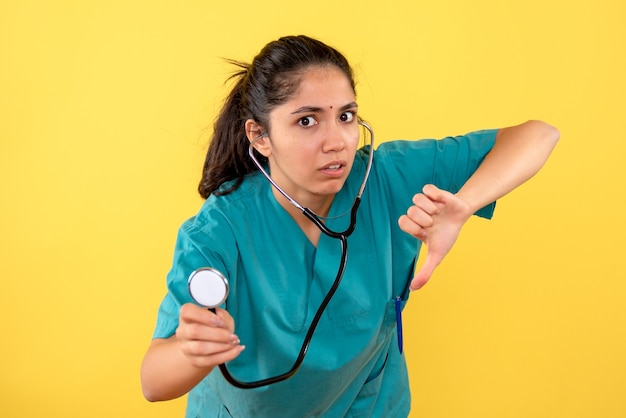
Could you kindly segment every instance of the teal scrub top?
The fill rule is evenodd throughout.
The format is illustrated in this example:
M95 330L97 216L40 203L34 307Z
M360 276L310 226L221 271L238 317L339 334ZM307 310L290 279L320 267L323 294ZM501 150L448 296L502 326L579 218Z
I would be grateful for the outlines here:
M406 417L411 406L406 362L398 347L396 335L395 298L400 296L405 304L420 245L419 241L399 229L397 221L412 203L412 196L429 183L455 193L475 171L494 144L497 130L486 130L440 140L394 141L381 144L374 153L374 163L357 215L356 228L348 240L348 257L345 273L339 288L322 316L300 370L287 381L255 389L239 389L227 384L217 367L188 394L187 417ZM154 338L167 338L175 334L181 305L192 301L188 293L187 278L198 267L214 267L229 279L230 293L224 306L235 319L235 331L247 349L227 365L233 377L243 381L255 381L284 373L292 367L314 314L333 283L341 259L340 241L322 234L316 249L274 197L269 183L259 172L247 176L237 190L225 196L209 196L197 215L181 225L175 249L173 266L167 277L168 291L159 309ZM362 180L370 150L366 147L357 152L353 168L344 186L334 199L326 223L331 229L341 231L349 225L349 212ZM478 215L490 218L495 207L494 203L478 211Z

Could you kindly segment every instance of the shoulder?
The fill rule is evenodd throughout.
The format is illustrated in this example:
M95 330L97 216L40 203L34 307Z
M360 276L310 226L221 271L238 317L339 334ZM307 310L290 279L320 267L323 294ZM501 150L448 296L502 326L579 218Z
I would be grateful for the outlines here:
M382 169L388 166L402 166L406 164L414 166L416 161L426 165L429 161L448 160L456 161L465 158L480 158L490 151L494 144L498 129L487 129L467 133L462 135L450 136L440 138L406 139L397 139L383 142L374 150L374 157L375 167ZM366 161L370 152L370 146L365 146L358 151L357 160Z
M199 210L198 217L203 218L209 215L215 215L221 213L227 214L229 216L236 216L238 212L260 204L261 198L267 191L267 182L258 171L247 175L237 188L224 195L217 195L213 194L208 197ZM222 185L219 190L224 190L230 188L234 182L227 182Z
M200 266L210 265L224 272L229 272L231 267L236 261L240 241L248 239L250 225L260 224L259 218L265 211L257 209L266 203L261 196L268 191L262 187L262 183L252 175L252 179L246 178L239 188L226 195L220 196L211 195L201 206L196 215L183 222L179 229L177 238L176 251L179 263L193 265L194 268L186 269L191 271Z
M202 204L196 215L183 222L181 229L192 235L198 233L203 235L210 234L224 234L228 230L232 231L233 225L240 224L245 219L252 217L261 212L254 209L264 204L264 200L267 196L267 182L262 179L260 173L252 173L247 176L238 188L225 195L210 195ZM225 184L223 188L228 188L229 184Z
M385 157L386 156L403 155L409 152L413 152L417 153L424 152L429 152L446 147L452 147L464 144L470 147L480 148L486 146L492 146L498 131L497 129L487 129L483 130L475 131L460 135L449 136L438 138L427 138L411 140L409 139L397 139L384 142L379 145L375 152L375 156Z

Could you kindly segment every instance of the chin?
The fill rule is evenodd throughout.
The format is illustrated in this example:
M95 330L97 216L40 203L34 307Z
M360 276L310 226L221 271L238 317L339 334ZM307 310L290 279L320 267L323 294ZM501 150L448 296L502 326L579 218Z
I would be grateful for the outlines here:
M336 185L330 186L318 191L318 192L314 193L321 196L324 195L334 195L336 194L342 189L345 182L341 180L341 183Z

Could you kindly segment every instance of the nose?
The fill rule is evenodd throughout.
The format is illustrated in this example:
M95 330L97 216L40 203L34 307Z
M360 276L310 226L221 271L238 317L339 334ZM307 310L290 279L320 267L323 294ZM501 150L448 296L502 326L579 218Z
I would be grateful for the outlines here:
M324 153L341 151L345 148L348 137L348 133L346 129L341 127L338 123L329 123L323 133L323 142L322 149Z

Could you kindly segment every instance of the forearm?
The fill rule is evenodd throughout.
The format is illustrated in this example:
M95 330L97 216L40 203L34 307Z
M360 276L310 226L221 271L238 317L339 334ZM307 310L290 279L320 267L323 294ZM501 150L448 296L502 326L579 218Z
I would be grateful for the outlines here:
M179 343L174 336L166 340L154 340L148 349L141 366L141 381L143 393L146 399L150 401L160 401L174 399L187 393L201 381L214 367L200 368L191 364L179 348Z
M505 195L535 175L545 163L559 139L559 133L557 129L543 122L537 121L529 121L520 125L501 129L497 134L494 147L485 158L482 164L459 191L457 195L469 205L472 213Z

